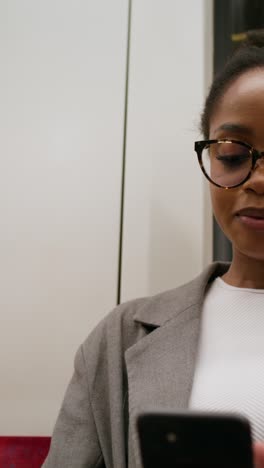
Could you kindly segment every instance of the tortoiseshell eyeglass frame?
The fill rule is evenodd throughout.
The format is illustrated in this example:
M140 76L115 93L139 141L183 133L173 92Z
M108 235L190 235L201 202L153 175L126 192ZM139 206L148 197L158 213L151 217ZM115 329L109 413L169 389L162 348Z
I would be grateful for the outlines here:
M226 138L221 139L215 139L209 140L195 141L194 146L195 151L197 155L199 164L202 171L205 176L209 181L211 183L216 186L220 188L227 189L225 190L235 188L244 184L250 177L258 159L264 158L264 151L259 151L254 148L248 144L242 141ZM239 144L242 146L247 148L251 157L251 167L249 172L245 178L239 183L235 185L229 186L223 186L218 184L212 180L206 172L202 160L202 153L204 149L208 146L214 143L232 143Z

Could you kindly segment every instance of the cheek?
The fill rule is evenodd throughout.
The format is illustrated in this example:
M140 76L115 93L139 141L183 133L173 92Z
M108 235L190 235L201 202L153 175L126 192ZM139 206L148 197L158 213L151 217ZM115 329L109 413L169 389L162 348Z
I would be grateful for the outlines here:
M219 191L221 190L216 187L212 185L210 187L210 192L212 205L214 213L215 214L220 211L221 212L224 204L222 198L223 198L221 192Z
M234 203L233 197L231 192L212 186L210 188L212 206L215 217L218 223L225 232L228 231L228 227L231 222Z

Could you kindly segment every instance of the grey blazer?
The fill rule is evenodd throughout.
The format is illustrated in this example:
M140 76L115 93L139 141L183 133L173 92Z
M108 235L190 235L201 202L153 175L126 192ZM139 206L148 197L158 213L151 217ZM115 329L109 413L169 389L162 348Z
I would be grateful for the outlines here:
M188 408L188 403L191 392L199 334L200 317L206 286L217 276L221 276L228 268L228 264L213 263L201 275L188 284L152 297L134 300L117 307L98 325L79 349L75 359L75 370L64 399L53 434L50 452L43 467L48 468L141 468L137 431L135 425L135 417L140 410L149 407L173 410Z

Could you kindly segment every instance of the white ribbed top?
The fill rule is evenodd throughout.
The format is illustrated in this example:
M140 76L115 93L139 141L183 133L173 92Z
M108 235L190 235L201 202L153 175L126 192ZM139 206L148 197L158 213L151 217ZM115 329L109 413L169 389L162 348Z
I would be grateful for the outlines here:
M198 353L190 404L190 408L200 410L234 412L244 414L250 420L252 428L252 435L254 440L264 440L264 290L233 287L225 283L221 278L217 278L212 284L206 295L202 312L201 331Z

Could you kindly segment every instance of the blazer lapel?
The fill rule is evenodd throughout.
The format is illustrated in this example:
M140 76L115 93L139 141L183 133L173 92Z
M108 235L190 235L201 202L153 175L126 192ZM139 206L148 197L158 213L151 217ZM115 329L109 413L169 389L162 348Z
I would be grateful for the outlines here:
M209 279L220 274L216 264L209 268L197 279L185 286L155 297L147 304L146 308L138 313L134 319L147 328L151 327L153 331L145 336L138 342L126 351L125 355L128 379L129 409L129 436L134 458L132 463L130 459L129 467L141 466L138 439L136 428L136 416L141 410L148 409L181 410L187 408L191 392L195 366L195 362L199 338L201 309L205 290ZM220 266L220 271L226 271L227 266Z
M128 377L129 413L129 467L141 467L141 460L136 422L137 415L141 410L152 409L176 410L187 408L190 395L195 363L195 358L199 334L199 309L197 305L188 310L188 316L184 320L179 317L166 325L157 329L127 351L126 358Z
M163 326L156 329L127 351L126 355L126 359L129 387L129 408L132 410L148 406L174 408L182 408L187 407L189 398L194 370L195 358L199 335L199 319L200 307L196 305L190 308L183 316L178 316Z

